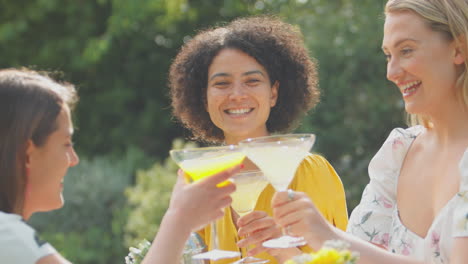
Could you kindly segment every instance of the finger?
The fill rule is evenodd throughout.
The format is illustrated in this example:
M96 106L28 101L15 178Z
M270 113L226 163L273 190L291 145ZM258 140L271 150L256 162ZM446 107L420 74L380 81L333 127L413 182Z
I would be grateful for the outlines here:
M276 192L272 199L272 208L279 207L287 203L300 199L304 197L308 197L305 193L301 192L297 192L290 190L286 191Z
M182 169L179 169L177 172L178 177L177 178L176 185L182 185L186 183L185 178L186 180L186 175Z
M310 201L309 197L306 196L301 198L284 204L280 206L273 209L274 218L277 220L277 219L281 218L286 215L291 214L301 214L301 211L306 209L313 208L315 211L315 207L312 202L313 201Z
M203 180L199 181L200 184L213 185L217 185L227 180L233 175L239 172L241 167L240 165L236 165L236 166L230 168L213 175L205 178Z
M180 168L177 173L177 178L176 182L173 187L173 193L174 193L180 190L185 184L186 186L184 175L185 175L183 171Z
M236 185L234 184L229 184L222 186L219 187L213 186L216 187L216 193L218 195L226 196L231 194L232 193L236 190Z
M281 233L277 227L269 227L271 228L264 229L256 232L248 236L243 243L249 244L253 244L259 246L265 241L274 238L278 237L282 234Z
M230 206L232 202L232 198L229 196L224 197L219 199L208 201L213 203L212 208L212 210L221 210L225 208Z
M254 256L261 253L266 251L267 249L260 245L261 246L256 246L256 247L251 249L247 251L247 255L250 256Z
M273 197L271 203L272 208L278 207L288 202L287 191L283 191L279 192L276 192Z
M254 221L253 221L247 225L244 226L239 229L238 234L241 236L247 235L251 235L263 229L265 229L273 227L277 227L276 223L273 218L272 218L268 216Z
M280 230L277 228L272 228L266 229L255 233L239 241L237 244L240 247L248 247L252 245L256 245L256 250L253 251L254 255L259 253L265 251L265 249L262 245L263 242L271 239L279 237L281 234Z
M238 227L242 227L251 223L252 222L265 217L268 217L268 215L266 212L262 211L252 211L252 212L247 214L247 215L240 217L237 222Z

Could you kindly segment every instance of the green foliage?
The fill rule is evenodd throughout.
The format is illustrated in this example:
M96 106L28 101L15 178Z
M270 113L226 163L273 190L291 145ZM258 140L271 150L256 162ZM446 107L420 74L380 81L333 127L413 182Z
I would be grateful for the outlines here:
M210 0L92 0L88 1L54 0L0 0L0 68L8 67L29 66L42 70L64 71L60 77L77 85L81 99L75 113L77 132L75 138L78 152L90 157L111 153L117 157L124 155L131 146L136 146L159 160L166 159L172 140L187 133L171 119L167 85L167 73L170 64L182 44L200 29L227 22L236 17L263 13L276 14L301 28L312 56L318 59L322 99L316 109L305 118L297 132L314 132L318 137L314 150L323 154L338 171L344 182L348 197L348 204L350 211L359 200L363 186L368 181L366 169L371 156L375 154L393 126L403 126L403 110L399 94L385 79L385 60L380 50L382 34L384 0ZM76 249L65 240L73 240L79 245L91 246L98 231L91 231L90 226L109 231L110 239L120 239L120 234L125 231L127 244L142 238L152 239L167 204L170 187L175 179L175 167L168 159L147 171L141 171L137 180L143 182L127 191L132 209L130 219L123 232L126 215L122 191L131 182L132 168L145 166L138 163L123 165L118 157L111 163L98 159L83 162L67 176L65 191L67 205L44 220L35 220L52 239L61 242L55 246L62 252L60 244L67 244L63 254L74 258ZM97 253L107 255L111 260L119 249L96 248L86 252L101 260ZM84 263L93 257L77 254L74 261ZM62 241L58 232L65 232ZM109 260L97 263L117 263ZM101 243L114 246L118 243ZM146 182L151 188L142 185Z
M97 155L112 152L123 153L128 146L138 146L150 154L163 158L169 149L171 140L182 135L183 131L172 122L167 93L167 73L170 64L184 40L200 29L242 15L247 15L257 11L248 0L230 0L216 1L196 0L192 1L182 0L93 0L89 1L27 0L9 1L3 0L0 11L0 68L7 67L30 66L43 70L65 71L63 78L77 85L81 99L76 110L76 126L81 129L74 138L79 152L89 155Z
M129 215L127 224L125 228L125 243L129 246L137 245L142 239L146 239L152 241L157 231L163 216L168 206L173 186L176 180L178 167L169 156L167 159L160 163L156 163L153 167L145 171L138 171L135 185L127 189L125 193L128 198L128 207L131 208ZM178 149L182 148L195 147L194 143L184 143L181 139L176 139L173 143L173 149Z
M127 250L122 243L125 223L128 215L128 210L124 206L126 201L123 191L131 183L136 166L145 168L149 162L142 152L135 149L129 149L125 156L119 159L111 157L97 157L91 160L83 159L76 168L72 168L65 178L64 194L65 206L57 211L34 215L31 220L31 224L38 230L40 234L62 254L73 262L86 264L105 263L115 263L122 262Z

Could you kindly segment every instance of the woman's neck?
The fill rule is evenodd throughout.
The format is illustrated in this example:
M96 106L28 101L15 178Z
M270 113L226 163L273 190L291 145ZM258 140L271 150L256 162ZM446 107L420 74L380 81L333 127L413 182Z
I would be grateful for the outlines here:
M448 146L453 144L457 144L465 142L468 143L468 107L461 104L454 104L444 109L440 109L435 115L431 115L431 122L433 125L429 130L433 135L438 145L443 146Z
M254 133L239 135L229 135L225 134L225 144L228 145L236 145L241 141L250 138L254 138L259 137L268 136L271 134L266 130L262 131L264 130Z

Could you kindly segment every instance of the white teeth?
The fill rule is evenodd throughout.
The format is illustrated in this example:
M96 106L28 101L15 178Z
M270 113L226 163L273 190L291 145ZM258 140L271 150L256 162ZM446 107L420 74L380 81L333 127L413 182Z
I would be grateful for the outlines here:
M400 87L400 89L404 91L409 88L417 85L421 83L421 81L414 81L409 83L408 83Z
M226 110L227 113L232 114L243 114L247 113L251 111L251 108L245 108L243 109L230 109Z

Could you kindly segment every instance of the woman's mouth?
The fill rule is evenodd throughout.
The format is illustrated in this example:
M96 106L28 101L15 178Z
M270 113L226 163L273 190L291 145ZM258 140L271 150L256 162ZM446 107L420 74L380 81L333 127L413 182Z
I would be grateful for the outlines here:
M255 109L253 108L238 108L234 109L230 109L224 110L224 112L230 115L244 115L249 113L253 111Z
M415 81L408 83L400 87L401 90L404 98L410 97L411 96L416 93L417 90L420 86L421 85L421 81Z

